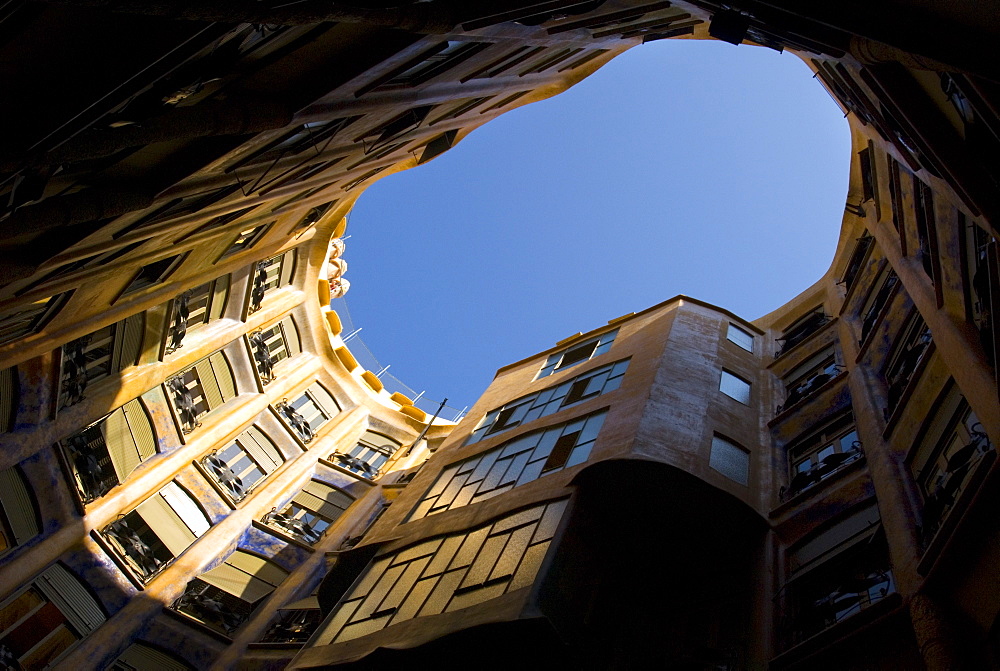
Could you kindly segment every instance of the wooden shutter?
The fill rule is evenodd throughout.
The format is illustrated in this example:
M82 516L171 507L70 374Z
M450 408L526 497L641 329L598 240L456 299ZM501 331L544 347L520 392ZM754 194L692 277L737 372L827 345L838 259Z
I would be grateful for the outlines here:
M264 559L239 550L237 550L221 565L200 576L201 580L221 589L251 604L267 596L288 575L287 571Z
M224 312L229 293L230 285L230 275L226 275L216 279L214 283L209 312L209 320L221 318Z
M40 533L33 498L23 477L18 471L16 466L0 471L0 504L11 526L16 544L22 544Z
M283 463L284 459L270 440L262 431L254 425L244 432L242 443L246 450L266 473L270 473Z
M210 361L206 358L196 363L195 366L207 404L210 410L216 409L224 403L221 388Z
M281 329L284 335L285 344L289 357L297 355L301 352L301 348L299 336L293 319L289 316L281 320Z
M141 350L145 325L145 312L130 316L115 326L115 344L112 365L112 371L117 372L136 364Z
M237 393L233 375L224 354L220 351L210 355L209 360L212 369L215 375L223 402L225 402L235 397Z
M0 432L8 432L12 430L16 419L16 412L18 404L18 397L17 372L16 367L11 367L0 371Z
M193 543L196 537L175 511L171 507L159 492L137 506L136 511L174 557L178 556Z
M155 432L147 414L138 398L124 405L125 416L135 443L140 461L144 461L157 453Z
M340 411L340 407L331 393L326 390L323 386L317 383L310 386L308 390L315 401L325 412L330 417L337 415Z
M100 626L106 618L100 606L76 577L58 563L47 569L34 581L34 585L53 603L66 618L81 634L85 635Z
M126 408L125 405L110 414L101 424L100 428L119 482L123 482L132 471L141 461L139 452L125 416Z
M282 256L281 263L279 286L283 286L291 282L294 271L296 256L296 250L293 249L287 252Z
M139 671L191 671L191 667L177 660L168 654L155 649L141 642L136 642L129 646L116 660Z
M293 502L332 521L336 519L353 503L354 499L341 491L329 485L311 480L293 500Z
M196 537L200 537L211 527L211 523L194 498L173 481L163 487L159 493Z

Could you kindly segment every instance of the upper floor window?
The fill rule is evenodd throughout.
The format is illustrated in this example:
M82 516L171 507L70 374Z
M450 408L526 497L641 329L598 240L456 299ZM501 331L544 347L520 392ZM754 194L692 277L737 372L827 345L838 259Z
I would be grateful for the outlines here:
M574 345L569 348L555 353L549 356L536 379L544 377L602 354L609 350L617 335L618 328Z
M0 433L5 433L11 431L15 425L19 399L19 383L16 366L3 369L0 369Z
M479 426L472 434L466 444L470 444L492 435L548 415L578 402L618 389L630 361L624 360L591 370L561 384L523 397L490 411Z
M0 313L0 345L5 344L37 332L50 321L65 304L69 297L71 292L65 292L51 297L36 300L30 303Z
M817 331L830 321L830 317L826 315L820 307L800 318L790 326L784 330L782 336L776 340L783 343L781 347L775 354L776 358L786 353Z
M166 387L173 407L185 434L200 426L202 418L236 396L235 380L224 354L219 351L197 362L166 382Z
M788 450L790 471L789 486L780 488L779 495L784 501L837 473L849 464L862 458L863 454L852 414L848 411L796 441Z
M258 262L254 265L253 274L253 280L250 284L249 312L253 313L260 309L263 299L268 292L291 283L295 266L296 250L292 249L283 253Z
M170 608L196 620L229 637L251 616L254 611L288 575L288 571L269 559L237 549L219 565L189 582L183 595L172 604Z
M179 254L155 261L142 267L121 294L126 295L163 282L178 269L187 254Z
M270 222L249 227L240 231L235 239L223 254L222 258L230 256L249 249L262 239L271 226Z
M841 281L845 286L845 291L850 292L853 287L856 280L864 267L874 243L874 238L866 229L862 236L857 239L846 269Z
M210 528L211 523L196 501L184 490L174 482L170 482L155 494L140 504L132 511L121 516L101 530L102 535L107 541L113 552L120 558L131 573L143 583L149 581Z
M317 542L328 528L354 501L354 497L331 485L312 479L293 499L289 505L279 512L273 510L264 516L263 523L289 533L298 539L311 545Z
M751 393L751 383L728 371L724 370L721 372L720 387L720 391L735 400L746 405L750 405Z
M78 578L60 564L53 564L0 604L0 648L5 654L3 661L7 668L18 669L57 668L57 663L85 637L100 626L107 619L104 610Z
M188 332L198 327L222 316L226 305L230 286L230 275L227 274L207 283L198 286L183 293L173 300L170 311L171 319L167 337L166 354L170 354L180 348L184 339Z
M39 517L33 493L23 474L16 465L0 471L0 557L12 548L23 544L41 533Z
M241 434L232 442L206 456L201 463L212 479L233 503L239 502L251 493L255 486L284 462L283 456L268 436L256 426L252 426Z
M358 90L355 95L359 97L371 91L387 90L417 86L441 74L490 46L490 43L468 42L450 40L437 44L402 66Z
M899 405L905 392L932 342L931 331L919 314L914 311L895 343L891 354L882 374L888 385L887 405L882 411L887 421Z
M304 392L292 401L285 399L275 406L279 414L304 443L310 442L314 437L317 430L339 412L340 408L333 396L321 385L317 383L312 385Z
M415 519L485 500L543 476L584 462L588 459L607 413L606 409L555 426L527 433L483 453L446 466L415 509L410 519Z
M754 336L750 333L732 323L728 323L727 339L748 352L753 352Z
M989 363L996 370L1000 358L1000 339L996 335L1000 330L1000 252L996 239L975 222L968 222L964 216L959 212L959 223L962 236L964 265L966 288L965 293L967 314L978 330L980 340Z
M813 355L783 377L786 393L785 403L778 408L779 413L798 403L816 392L840 372L843 367L836 362L834 347L832 345Z
M748 486L750 465L749 460L749 452L744 448L718 435L713 435L710 454L710 467L737 483Z
M248 336L255 366L263 384L267 384L275 379L275 368L280 361L300 353L300 344L296 327L292 318L288 316L272 326L253 333Z
M367 431L355 446L348 451L334 453L331 457L341 466L369 479L376 477L384 465L402 446L400 442L381 434L370 431Z
M59 407L69 407L82 400L89 385L111 377L115 373L136 364L141 350L145 325L145 313L141 313L64 344L61 349Z
M867 341L880 317L889 301L898 282L898 278L894 270L886 262L877 277L861 310L862 327L859 345L863 345Z
M139 399L134 399L78 433L60 442L81 499L87 504L106 494L114 487L123 482L139 464L156 454L157 439L150 419Z
M918 444L911 462L911 468L924 499L921 532L924 543L929 544L969 485L972 475L991 451L990 441L978 419L960 392L952 385L930 419L924 434Z

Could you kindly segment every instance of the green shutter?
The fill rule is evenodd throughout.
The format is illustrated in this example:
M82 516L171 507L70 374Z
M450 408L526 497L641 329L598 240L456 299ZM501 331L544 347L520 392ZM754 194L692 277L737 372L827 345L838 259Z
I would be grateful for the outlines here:
M13 429L16 418L16 413L18 402L17 372L16 367L11 367L0 371L0 433L7 432Z
M37 521L32 497L24 480L15 467L0 471L0 504L11 526L16 544L20 545L37 535L40 531Z
M209 320L221 318L224 312L229 293L230 283L230 275L226 275L216 279L214 283L209 314Z
M301 352L300 342L297 330L293 319L289 316L281 320L282 331L284 335L288 356L295 356Z
M125 414L132 436L135 441L140 461L144 461L157 453L155 433L148 416L139 400L135 399L124 406Z
M213 410L222 405L224 401L219 382L208 359L204 359L194 364L201 384L202 390L210 410Z
M208 359L217 381L223 402L227 401L235 397L237 393L234 378L224 354L220 351L212 354Z
M132 471L141 461L138 450L125 416L125 408L122 407L111 413L101 424L101 431L119 481L123 482Z

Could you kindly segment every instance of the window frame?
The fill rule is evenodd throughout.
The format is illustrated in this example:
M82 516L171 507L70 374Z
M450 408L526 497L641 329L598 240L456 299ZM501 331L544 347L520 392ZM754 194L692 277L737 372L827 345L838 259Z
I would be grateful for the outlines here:
M534 379L540 379L592 359L605 353L611 348L618 335L619 329L615 328L563 348L549 355ZM592 348L587 356L575 359L569 363L564 363L566 355L575 352L581 351L588 347Z
M752 383L741 376L725 368L721 369L719 387L719 391L726 396L745 406L750 406L753 398ZM726 390L727 375L734 383L739 382L746 386L746 399L745 401L740 397L733 394Z

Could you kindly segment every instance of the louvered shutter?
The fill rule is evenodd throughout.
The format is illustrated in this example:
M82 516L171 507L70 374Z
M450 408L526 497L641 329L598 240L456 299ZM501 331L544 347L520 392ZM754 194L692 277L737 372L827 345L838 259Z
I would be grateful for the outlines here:
M237 393L233 375L222 351L211 354L209 360L212 369L215 375L223 402L227 401L235 397Z
M289 316L282 319L281 324L289 357L294 356L301 352L301 346L299 336L293 319Z
M296 250L290 250L283 255L280 263L281 263L279 286L283 286L291 282L294 271L296 256Z
M288 572L267 559L241 551L236 551L227 559L227 563L243 571L268 584L272 589L281 583L288 576Z
M294 497L293 502L306 509L318 514L332 522L340 516L353 501L350 497L327 485L313 481Z
M32 497L24 480L14 466L0 471L0 504L11 526L16 544L20 545L40 533Z
M251 604L256 602L270 594L276 585L287 576L287 572L262 559L237 550L221 565L200 576L201 580L221 589ZM268 579L274 580L277 578L276 582L271 583Z
M139 505L136 510L150 528L171 553L175 557L179 555L193 543L196 537L163 497L158 492Z
M140 461L144 461L156 453L156 437L151 423L140 401L136 399L124 405L126 419L137 448Z
M116 660L139 671L191 671L191 667L162 652L140 642L136 642L129 646Z
M230 275L225 275L215 280L214 284L209 313L209 319L218 319L223 315L228 297L230 285Z
M17 382L17 372L16 367L11 367L0 371L0 432L8 432L12 429L16 419L16 411L18 403Z
M141 350L145 324L145 312L130 316L116 325L114 359L112 363L112 370L117 372L136 364Z
M195 536L199 537L210 528L211 522L193 498L184 490L174 482L170 482L158 492Z
M209 359L203 359L195 364L201 386L210 410L214 410L223 404L223 398L220 386L212 367Z
M308 390L316 402L324 411L329 417L333 417L340 412L340 408L335 399L321 384L312 384Z
M101 424L101 431L119 482L123 482L132 471L141 461L136 444L134 440L125 416L125 406L111 413Z
M242 443L246 450L266 473L270 473L283 463L283 459L277 449L267 436L255 425L244 431Z
M51 601L75 628L84 635L92 631L102 624L106 618L100 606L76 577L59 564L55 564L47 569L34 581L34 585Z

